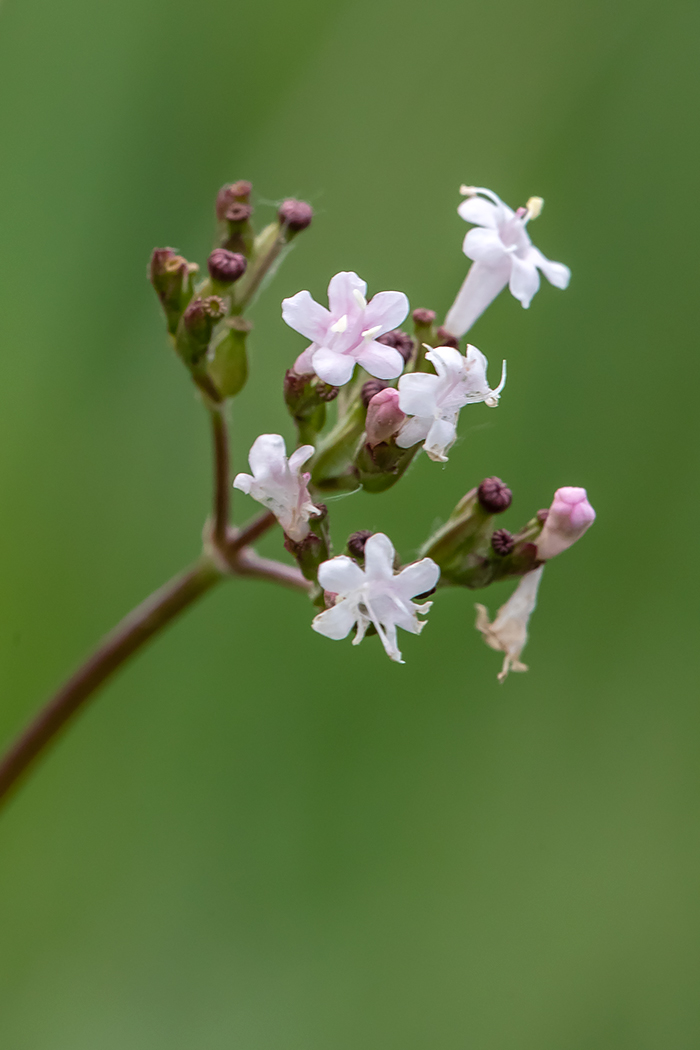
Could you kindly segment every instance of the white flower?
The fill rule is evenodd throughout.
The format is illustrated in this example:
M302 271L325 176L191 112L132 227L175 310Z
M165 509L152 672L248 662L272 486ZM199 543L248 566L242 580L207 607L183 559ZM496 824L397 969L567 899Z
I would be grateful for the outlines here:
M295 364L295 371L300 375L316 373L322 380L334 386L342 386L349 381L357 362L372 376L386 380L398 377L404 368L404 359L397 350L376 341L377 337L397 328L405 318L409 309L408 299L403 293L395 291L378 292L368 304L365 298L368 285L353 272L340 272L332 278L328 287L329 311L315 301L306 290L282 301L282 317L288 325L312 341L311 345L300 355Z
M466 357L453 347L438 347L426 353L426 357L435 367L437 375L416 372L403 375L398 383L400 409L411 417L403 426L396 440L399 447L407 448L423 440L423 447L431 459L440 462L447 462L446 453L456 440L456 426L460 409L468 404L484 402L490 407L496 407L506 379L506 367L503 361L501 381L495 391L489 387L486 376L487 358L475 347L468 344Z
M521 672L527 671L528 667L519 660L527 641L529 619L536 606L537 594L544 567L544 565L524 575L514 593L499 610L493 623L489 623L487 608L479 603L474 606L477 610L476 628L484 634L484 639L490 647L505 654L502 669L498 676L499 681L504 681L510 670Z
M233 486L251 496L274 513L286 535L296 542L301 542L309 533L308 519L321 513L311 500L308 490L309 473L300 473L301 467L316 451L312 445L301 446L287 459L284 438L279 434L263 434L256 439L249 453L249 464L254 476L240 472L233 481Z
M445 329L460 338L508 283L512 294L526 309L540 286L538 269L543 272L551 284L558 288L565 289L570 281L570 270L566 265L548 260L531 242L526 229L529 220L538 216L543 204L542 198L531 198L526 207L513 212L495 193L480 187L462 187L460 191L468 197L457 209L463 219L476 225L464 236L463 251L474 262L445 320Z
M370 623L374 624L386 652L392 660L403 663L396 639L397 626L418 635L426 623L418 619L417 614L428 611L433 603L416 604L410 598L434 589L440 575L440 568L431 558L425 558L404 568L398 573L394 573L394 547L386 535L377 532L367 540L364 553L365 567L364 571L349 557L339 556L321 564L318 574L319 583L326 591L337 594L336 604L314 618L312 628L332 640L344 639L356 623L358 628L352 644L360 644Z

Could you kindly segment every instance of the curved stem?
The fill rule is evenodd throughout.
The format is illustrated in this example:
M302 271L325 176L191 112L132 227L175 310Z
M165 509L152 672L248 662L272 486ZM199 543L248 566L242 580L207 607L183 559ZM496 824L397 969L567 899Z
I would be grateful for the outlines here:
M91 657L65 683L13 744L0 763L0 801L4 800L18 780L81 707L127 659L187 607L224 577L210 559L204 558L166 584L125 617L117 627L105 637Z

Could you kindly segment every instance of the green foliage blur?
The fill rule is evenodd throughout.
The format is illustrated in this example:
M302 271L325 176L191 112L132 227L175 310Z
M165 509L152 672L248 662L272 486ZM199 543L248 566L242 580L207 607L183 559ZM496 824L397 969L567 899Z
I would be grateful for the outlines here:
M291 433L280 380L304 342L280 321L279 300L305 287L319 298L334 271L355 268L374 291L397 288L443 315L464 276L459 183L490 186L514 206L539 193L547 203L532 231L536 245L574 271L568 292L544 285L527 313L504 293L469 334L498 370L505 355L510 378L497 412L478 406L462 412L461 437L445 470L421 456L403 482L384 496L356 495L331 504L336 549L355 528L385 529L407 558L468 489L489 473L504 477L516 496L503 524L518 527L563 484L585 485L600 517L585 539L547 568L525 656L531 670L498 686L499 659L473 630L475 597L495 610L513 586L441 594L421 639L401 635L406 666L391 665L376 641L332 643L309 630L312 609L297 595L242 581L219 588L140 655L73 726L0 817L0 1047L9 1050L695 1050L700 1044L700 886L697 556L698 489L697 328L700 8L685 0L532 0L199 1L6 0L0 10L0 732L7 741L109 626L196 554L209 501L210 458L204 413L168 343L145 271L152 246L171 245L203 264L212 241L214 193L227 180L251 178L261 222L287 194L311 200L318 215L254 309L250 382L234 409L235 469L260 431ZM238 495L238 521L255 510Z

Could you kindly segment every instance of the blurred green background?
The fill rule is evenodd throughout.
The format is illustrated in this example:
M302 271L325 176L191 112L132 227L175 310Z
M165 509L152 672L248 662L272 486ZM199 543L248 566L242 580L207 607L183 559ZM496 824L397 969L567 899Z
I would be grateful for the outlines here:
M445 311L465 272L457 189L462 181L492 187L514 206L539 193L548 203L532 231L536 245L574 270L566 294L544 285L528 313L503 294L470 334L493 364L508 357L509 383L497 413L479 406L462 414L461 441L445 470L421 457L404 483L383 497L358 495L333 504L336 546L355 528L385 529L407 557L468 488L490 473L506 478L516 497L504 523L516 528L562 484L586 485L600 518L585 540L547 569L526 655L531 671L497 686L499 661L472 628L474 598L495 609L512 588L443 594L421 639L402 635L406 667L391 665L373 638L357 649L312 634L309 608L298 595L238 582L209 595L126 669L62 740L0 818L0 1045L7 1050L676 1050L700 1046L700 831L696 535L698 512L697 209L700 10L694 2L395 0L121 1L6 0L0 11L0 556L0 731L7 740L118 617L196 554L210 486L206 420L166 340L144 269L152 246L170 244L203 263L211 241L214 194L225 180L251 178L262 221L286 194L311 199L318 216L256 307L251 383L234 408L236 469L259 431L290 430L281 404L280 375L304 344L279 318L279 299L307 287L320 298L332 272L354 268L376 289L405 289L414 305ZM255 508L241 495L239 521Z

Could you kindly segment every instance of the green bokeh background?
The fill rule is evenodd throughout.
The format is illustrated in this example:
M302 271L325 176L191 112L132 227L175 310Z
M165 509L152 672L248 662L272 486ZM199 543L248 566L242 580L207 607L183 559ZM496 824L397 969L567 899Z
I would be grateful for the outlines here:
M144 271L151 247L168 243L203 262L210 244L213 195L224 180L253 179L259 218L273 215L272 201L293 193L313 201L318 217L255 308L252 377L233 419L236 469L259 431L289 431L279 377L304 343L280 321L278 300L306 286L320 298L332 272L356 268L372 289L403 288L413 303L445 311L464 273L457 188L464 181L493 187L515 206L536 193L548 203L532 234L544 253L573 267L569 292L543 287L528 313L503 294L470 336L496 364L506 355L510 379L499 410L469 409L446 470L422 457L404 483L382 498L358 495L332 505L337 546L355 528L385 529L407 557L465 490L489 473L505 477L516 493L506 524L519 525L562 484L586 485L600 518L585 540L547 569L526 656L532 670L497 686L498 659L473 631L473 594L445 593L421 638L402 636L406 667L391 665L373 639L357 649L313 635L303 599L259 584L233 583L210 595L132 663L67 734L0 820L0 1045L9 1050L688 1050L699 1047L700 807L696 539L698 508L697 210L700 10L695 2L324 0L186 3L182 0L6 0L0 11L0 573L0 733L8 739L116 618L196 555L210 487L206 421L166 341ZM510 589L485 592L492 611Z

